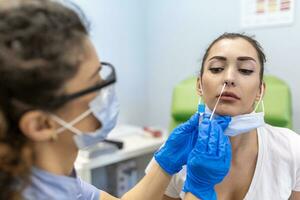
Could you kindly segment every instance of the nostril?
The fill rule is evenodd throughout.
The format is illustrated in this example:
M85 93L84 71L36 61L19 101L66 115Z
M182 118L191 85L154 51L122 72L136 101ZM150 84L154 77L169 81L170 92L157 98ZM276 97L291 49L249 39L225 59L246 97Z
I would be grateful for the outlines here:
M225 84L228 86L234 86L235 85L234 81L224 81L224 85Z

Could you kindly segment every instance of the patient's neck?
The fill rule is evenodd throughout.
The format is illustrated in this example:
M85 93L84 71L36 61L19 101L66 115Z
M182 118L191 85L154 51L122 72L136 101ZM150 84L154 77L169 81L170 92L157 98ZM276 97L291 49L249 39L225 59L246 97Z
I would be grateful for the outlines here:
M232 160L238 160L241 155L246 155L256 157L258 152L258 142L257 131L255 128L254 130L247 133L245 133L232 137L230 137L230 139L232 147Z

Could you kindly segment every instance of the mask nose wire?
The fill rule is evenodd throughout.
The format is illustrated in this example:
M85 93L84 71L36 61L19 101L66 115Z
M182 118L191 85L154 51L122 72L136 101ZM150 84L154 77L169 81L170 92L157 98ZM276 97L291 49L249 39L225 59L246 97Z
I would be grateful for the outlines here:
M210 122L212 119L214 114L220 99L224 90L226 85L227 85L227 82L225 82L223 86L219 96L213 110L210 118Z

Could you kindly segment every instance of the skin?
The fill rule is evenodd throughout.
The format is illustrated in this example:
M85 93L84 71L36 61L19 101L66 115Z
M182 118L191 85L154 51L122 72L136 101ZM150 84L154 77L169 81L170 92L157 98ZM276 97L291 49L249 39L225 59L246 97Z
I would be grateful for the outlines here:
M229 98L221 98L216 110L216 114L234 116L242 114L251 113L254 109L255 102L259 100L262 91L265 87L264 83L261 84L259 76L261 68L256 50L249 42L241 38L234 39L222 39L213 45L204 64L204 71L202 76L197 81L197 93L202 96L208 107L213 110L221 91L223 85L225 81L228 83L223 91L234 93L239 99ZM239 200L244 198L250 186L255 170L258 152L258 144L257 131L254 130L247 133L230 138L232 146L232 158L231 167L229 172L222 182L216 185L215 188L219 200ZM300 200L300 192L292 192L290 200ZM178 200L165 195L162 200ZM189 193L185 196L194 199L198 199Z
M216 110L217 113L221 115L228 115L233 116L241 114L250 113L253 109L253 103L259 99L261 93L259 75L260 69L259 62L256 51L247 41L242 39L229 40L225 39L218 42L212 47L210 52L204 65L204 72L201 79L198 80L198 86L201 82L202 88L201 93L205 102L207 102L207 106L211 109L213 109L216 103L217 97L220 93L225 80L233 84L228 84L225 88L224 92L232 92L241 99L239 100L225 100L221 99Z
M67 129L63 132L57 135L56 130L61 126L54 121L50 114L40 110L33 110L26 113L20 118L19 126L25 136L27 136L32 142L35 155L34 165L39 168L57 175L69 176L74 168L74 163L78 153L78 150L73 139L74 134ZM171 180L171 176L166 173L160 168L158 164L154 163L148 173L136 186L120 198L116 198L105 192L101 192L101 200L114 200L118 199L129 200L146 200L161 199L167 186ZM99 76L97 76L100 62L94 47L90 40L86 37L85 44L85 52L82 63L77 74L65 84L64 88L67 94L76 92L90 87L101 81ZM75 99L65 104L64 106L52 113L56 115L67 122L71 121L90 108L87 106L91 100L96 97L97 93L91 93ZM73 126L83 132L88 132L93 131L102 126L92 114L88 116ZM193 197L188 197L187 200Z

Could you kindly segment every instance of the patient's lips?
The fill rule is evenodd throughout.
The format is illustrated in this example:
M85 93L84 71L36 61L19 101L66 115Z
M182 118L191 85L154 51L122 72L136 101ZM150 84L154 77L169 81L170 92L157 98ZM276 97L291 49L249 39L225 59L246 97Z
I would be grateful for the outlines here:
M220 100L229 101L235 101L240 100L240 97L234 93L232 92L231 92L226 91L222 93ZM216 96L218 97L221 95Z

